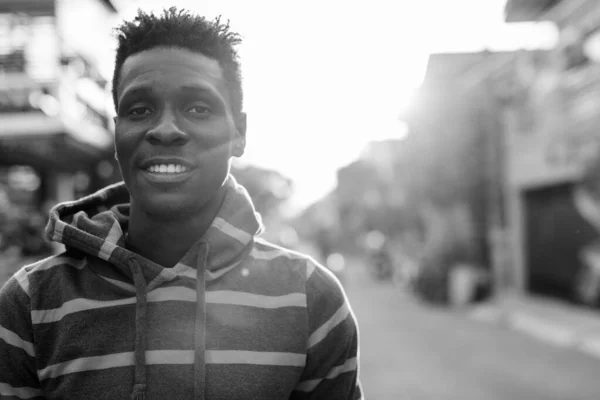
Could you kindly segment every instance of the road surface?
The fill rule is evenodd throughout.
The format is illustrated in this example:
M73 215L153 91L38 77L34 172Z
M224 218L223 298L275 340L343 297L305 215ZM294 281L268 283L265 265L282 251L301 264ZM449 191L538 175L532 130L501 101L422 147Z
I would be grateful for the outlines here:
M375 282L355 265L350 267L346 282L346 289L360 326L361 354L361 378L366 400L543 400L600 400L600 360L574 351L555 347L506 328L467 319L464 313L423 305L391 284Z

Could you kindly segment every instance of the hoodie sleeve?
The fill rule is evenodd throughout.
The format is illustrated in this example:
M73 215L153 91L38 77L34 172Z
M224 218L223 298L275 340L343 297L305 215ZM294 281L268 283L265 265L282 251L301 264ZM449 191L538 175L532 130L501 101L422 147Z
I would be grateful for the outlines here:
M30 298L19 282L17 277L26 272L23 268L5 284L0 290L0 400L19 399L38 400L44 399L37 375L35 353L33 341L32 325L30 315Z
M358 325L347 298L341 285L335 276L325 268L309 261L309 273L306 290L309 326L310 334L308 342L307 361L301 380L291 396L291 400L314 400L318 399L339 400L363 400L359 378L359 338Z

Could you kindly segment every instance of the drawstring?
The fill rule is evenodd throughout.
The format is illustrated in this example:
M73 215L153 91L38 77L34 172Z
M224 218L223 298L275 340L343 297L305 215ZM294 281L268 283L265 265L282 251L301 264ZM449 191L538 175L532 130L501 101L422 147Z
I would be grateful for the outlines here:
M132 273L136 291L135 335L135 349L134 353L135 363L135 379L131 397L132 400L145 400L146 382L146 368L145 361L146 333L147 317L146 319L147 305L146 283L139 263L134 259L129 259L129 266Z
M195 355L194 364L194 399L205 400L206 376L205 354L206 342L206 314L205 291L206 286L205 277L205 272L207 265L209 249L208 243L203 242L198 250L196 269L196 312L194 338Z
M205 291L205 272L208 259L209 247L208 243L203 243L198 250L197 261L196 308L194 339L195 356L194 361L194 399L205 400L206 377L205 358L206 336L206 314ZM145 358L147 314L147 286L140 265L135 259L129 259L129 266L132 273L136 291L135 338L135 349L134 353L135 365L135 380L131 396L131 400L145 400L146 384L146 371Z

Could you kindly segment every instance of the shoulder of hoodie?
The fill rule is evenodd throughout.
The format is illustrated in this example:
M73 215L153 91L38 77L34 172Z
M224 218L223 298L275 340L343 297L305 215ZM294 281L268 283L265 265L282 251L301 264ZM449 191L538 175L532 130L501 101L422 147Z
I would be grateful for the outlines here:
M66 266L77 269L83 269L87 262L86 255L77 251L69 250L59 254L53 255L22 267L9 279L1 290L4 291L9 290L13 287L17 286L30 298L35 296L38 288L44 287L43 282L54 274L59 272L59 266ZM35 284L31 284L33 280L35 280Z
M277 263L277 269L282 268L287 269L297 276L301 276L306 287L307 292L312 292L319 297L323 296L337 299L343 301L345 298L345 294L341 284L338 279L329 269L325 267L309 255L279 246L261 238L256 238L254 242L254 249L252 253L253 258L258 259L268 259L273 263Z

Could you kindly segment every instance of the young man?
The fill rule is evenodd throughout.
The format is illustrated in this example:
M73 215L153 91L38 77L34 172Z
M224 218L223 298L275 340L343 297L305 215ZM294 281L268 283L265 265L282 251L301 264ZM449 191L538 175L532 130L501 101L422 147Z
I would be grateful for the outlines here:
M212 21L173 8L159 15L142 13L119 28L113 90L116 109L116 152L124 181L83 199L55 206L46 229L48 238L65 244L67 252L22 268L0 291L0 399L263 399L362 399L358 378L358 326L342 289L331 273L308 257L272 245L259 238L260 221L246 192L229 174L230 158L244 154L246 117L243 112L240 68L235 48L241 39L217 19Z

